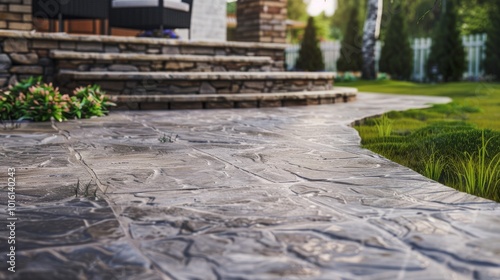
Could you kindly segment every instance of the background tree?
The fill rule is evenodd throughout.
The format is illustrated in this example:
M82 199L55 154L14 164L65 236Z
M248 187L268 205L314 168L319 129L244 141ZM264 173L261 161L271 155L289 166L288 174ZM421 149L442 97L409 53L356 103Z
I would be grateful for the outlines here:
M484 64L486 73L495 77L495 80L500 81L500 3L496 3L496 4L490 11L489 17L491 24L488 29L487 36L488 36L486 46L486 59Z
M288 19L290 19L300 21L304 21L308 18L307 11L307 7L306 3L302 0L288 0L287 3L287 13Z
M296 67L298 70L309 71L323 71L325 68L322 51L319 46L313 17L309 17L303 40L299 51L299 55L296 63Z
M388 24L387 32L385 32L384 40L384 44L381 51L379 66L380 71L390 74L393 79L400 80L408 80L411 78L413 59L413 51L411 47L408 34L407 25L403 16L403 8L399 12L392 14L391 18Z
M383 8L383 0L368 0L367 13L363 31L363 44L362 49L363 57L362 78L364 79L371 80L376 79L375 62L375 52L376 40L379 34L380 26L381 12Z
M431 79L436 80L438 74L442 76L444 82L455 81L459 81L462 77L465 70L465 51L462 43L462 39L457 24L456 0L443 0L442 13L433 37L433 43L431 47L431 51L427 63L426 68L427 74ZM436 69L438 73L434 73Z
M357 19L357 23L358 27L363 26L366 14L366 0L337 0L337 8L333 16L331 17L330 26L331 29L334 34L332 34L333 38L340 40L346 36L345 31L348 30L348 26L352 23L352 9L355 8L358 10Z
M359 16L359 12L358 5L352 5L346 11L349 16L347 24L343 33L344 34L341 46L340 52L340 56L337 62L337 70L345 72L346 71L361 71L362 67L363 60L361 48L362 48L362 34L360 28Z

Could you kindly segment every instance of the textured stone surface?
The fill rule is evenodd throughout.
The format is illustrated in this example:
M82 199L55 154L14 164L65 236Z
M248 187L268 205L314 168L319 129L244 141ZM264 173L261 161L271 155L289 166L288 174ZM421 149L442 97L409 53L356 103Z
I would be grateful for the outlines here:
M10 58L7 54L0 54L0 71L9 70L12 64L12 62Z
M446 98L359 94L359 101L354 103L307 107L176 112L116 113L104 118L51 124L29 123L14 131L0 131L1 155L0 170L17 167L18 262L16 275L0 270L0 279L191 279L500 279L500 204L455 191L359 147L359 137L348 123L387 111L423 107L429 103L450 101ZM85 185L89 182L91 194L97 187L99 200L75 198L74 187L78 179ZM6 244L5 224L0 224L0 242ZM6 222L6 208L0 208L0 223ZM0 199L6 202L6 192L2 191ZM5 263L6 254L0 254L0 262Z
M12 53L10 56L13 62L19 64L37 64L39 61L38 55L35 53L22 54Z

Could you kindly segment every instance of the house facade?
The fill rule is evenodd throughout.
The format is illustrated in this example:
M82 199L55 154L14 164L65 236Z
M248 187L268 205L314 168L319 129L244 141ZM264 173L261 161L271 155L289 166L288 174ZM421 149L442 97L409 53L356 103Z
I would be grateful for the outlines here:
M222 41L226 40L226 0L213 0L209 1L194 1L192 11L191 34L191 39L196 40L211 40ZM28 31L34 29L38 31L43 32L55 29L48 20L33 20L32 13L32 1L43 1L44 5L51 8L61 5L61 1L53 0L0 0L0 29L23 30ZM65 29L68 33L83 34L101 34L101 30L105 30L102 26L103 22L99 20L73 20L65 22ZM137 30L115 29L114 27L111 35L135 36L138 32ZM188 38L187 30L179 30L181 38Z

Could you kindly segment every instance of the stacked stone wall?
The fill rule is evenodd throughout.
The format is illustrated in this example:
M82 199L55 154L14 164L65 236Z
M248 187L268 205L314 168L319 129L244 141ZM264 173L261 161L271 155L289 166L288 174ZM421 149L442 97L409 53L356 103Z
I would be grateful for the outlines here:
M57 69L57 62L50 55L53 50L60 50L82 52L113 53L124 53L178 55L238 56L266 56L271 58L273 62L271 66L274 71L284 71L284 53L285 45L273 44L246 43L230 42L204 42L126 37L92 36L80 36L52 33L40 33L0 30L0 87L4 87L17 81L32 76L44 76L44 81L52 82L59 69Z

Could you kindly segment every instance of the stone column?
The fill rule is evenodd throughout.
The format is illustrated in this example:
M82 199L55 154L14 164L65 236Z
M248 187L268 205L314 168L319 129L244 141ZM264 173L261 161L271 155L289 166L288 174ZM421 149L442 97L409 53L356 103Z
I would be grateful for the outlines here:
M236 35L238 41L275 43L286 43L286 30L287 8L287 0L238 0L237 7L237 22Z
M33 29L32 8L32 0L0 0L0 29L17 30L21 30L25 31Z

